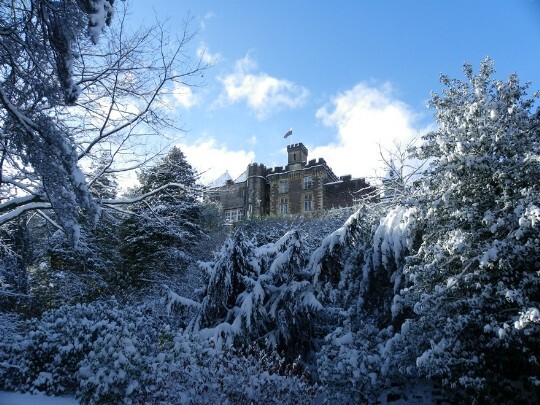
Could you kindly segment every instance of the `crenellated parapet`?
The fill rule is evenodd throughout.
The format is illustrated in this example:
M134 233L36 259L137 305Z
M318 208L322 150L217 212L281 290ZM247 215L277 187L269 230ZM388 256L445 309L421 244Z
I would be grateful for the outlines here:
M261 163L253 163L248 165L248 177L260 176L264 177L266 175L267 169L265 165Z
M278 167L274 167L268 170L268 175L277 174L282 173L286 171L286 167L280 166L276 166Z
M295 143L297 144L292 144L287 146L287 151L289 152L298 149L304 150L307 156L308 151L304 144L302 143Z
M309 160L306 166L306 168L307 168L320 165L325 165L327 164L325 160L326 159L320 158L318 159L313 159Z
M288 159L288 166L294 165L295 168L297 168L296 166L302 165L306 163L308 154L308 150L303 143L299 143L295 144L287 145Z

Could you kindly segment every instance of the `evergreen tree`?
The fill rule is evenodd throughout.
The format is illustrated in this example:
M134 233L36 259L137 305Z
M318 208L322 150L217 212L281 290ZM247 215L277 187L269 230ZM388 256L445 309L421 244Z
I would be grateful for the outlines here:
M214 262L200 264L206 276L206 286L203 296L201 310L194 321L191 328L196 332L203 328L213 327L221 323L234 321L237 314L237 301L240 294L248 288L252 289L252 282L260 273L260 268L255 258L255 247L242 232L237 232L233 239L228 239Z
M30 251L28 231L26 224L26 218L22 217L16 222L0 227L0 237L3 241L0 245L0 311L12 311L20 308L28 303L29 284L28 275L28 269L30 257Z
M53 211L49 215L42 211L28 222L28 233L32 249L29 261L33 275L30 286L33 299L38 311L68 303L85 302L111 294L115 294L118 276L119 254L118 250L119 242L118 228L120 223L120 215L113 210L105 209L101 211L99 226L92 229L82 228L79 238L79 243L74 246L69 240L64 232L53 225L57 221ZM115 198L118 190L118 184L114 174L106 173L107 165L106 155L102 155L98 164L93 167L89 187L92 197L98 200Z
M429 162L429 167L411 195L401 199L406 205L392 208L372 232L372 240L365 251L362 274L352 277L352 283L359 283L358 319L345 318L327 337L317 359L320 380L325 384L329 398L345 401L370 402L390 385L397 386L428 380L433 384L447 387L446 396L466 397L478 402L535 402L538 398L540 330L540 281L539 276L540 202L540 110L535 110L539 95L527 96L528 85L522 86L515 74L505 82L493 79L493 62L487 58L476 76L469 65L465 65L466 82L441 77L447 88L442 95L433 94L431 106L435 108L439 129L426 135L423 144L414 151L414 157ZM343 255L337 252L335 259L326 262L339 270L352 257L347 242Z
M439 129L425 136L425 143L416 151L418 158L431 160L418 201L423 231L423 242L404 270L409 286L402 290L403 305L415 313L404 325L407 332L396 340L400 342L396 346L403 358L416 358L415 370L418 374L467 391L479 400L529 400L520 390L532 392L539 384L540 328L538 310L540 306L540 244L540 110L533 111L539 95L527 96L528 85L520 85L517 75L511 75L506 82L493 79L493 62L486 58L476 76L469 64L464 67L466 81L452 80L442 75L442 82L447 88L442 95L433 94L431 106L435 108ZM408 368L405 362L399 366L404 371Z
M204 235L201 226L200 205L197 201L197 193L195 172L179 148L175 147L157 164L143 171L139 178L141 185L137 192L147 193L168 184L176 185L160 191L138 204L132 215L126 219L121 228L121 251L123 266L123 275L129 278L130 282L140 283L146 277L153 273L154 281L159 273L174 273L185 267L192 259L190 254L194 246Z
M206 282L202 294L201 303L196 303L174 294L170 295L171 303L196 306L199 311L189 326L188 333L194 333L206 338L212 338L217 345L230 344L247 344L264 341L268 347L285 353L290 360L294 360L298 355L307 355L313 350L317 317L322 307L315 297L309 273L305 271L307 256L301 237L297 231L288 232L276 242L257 247L239 230L232 239L228 239L213 262L199 264L206 275Z

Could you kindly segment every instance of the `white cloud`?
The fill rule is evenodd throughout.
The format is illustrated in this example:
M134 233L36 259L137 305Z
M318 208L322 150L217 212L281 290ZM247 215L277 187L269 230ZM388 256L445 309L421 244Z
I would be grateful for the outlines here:
M194 93L192 87L185 85L176 85L173 91L173 95L176 102L174 104L179 105L186 109L189 109L194 106L198 104L200 99L199 95Z
M197 57L204 63L212 65L216 63L222 58L220 53L211 53L208 46L205 43L201 43L199 47L197 48L196 53Z
M258 142L258 140L256 136L254 135L252 136L251 137L247 139L247 143L252 146L255 146Z
M215 13L211 11L209 12L207 12L201 20L200 23L200 27L201 31L203 31L205 30L207 25L207 21L208 21L216 17L217 17Z
M310 151L310 155L314 157L324 157L337 175L351 174L356 177L369 177L382 174L382 166L379 150L379 144L382 149L393 150L395 142L405 144L420 133L426 131L415 126L418 116L405 103L395 98L390 83L385 83L379 86L361 82L351 89L336 95L331 102L318 110L316 116L324 125L337 128L337 142L328 145L317 147Z
M255 155L253 151L237 150L236 151L230 150L224 144L218 145L215 139L212 138L199 141L192 145L184 144L180 144L179 146L186 156L188 161L201 175L201 183L206 184L216 179L228 170L233 179L237 178L240 174L244 172L249 164L254 160Z
M217 78L222 84L224 88L221 96L219 100L222 104L228 102L236 103L245 100L247 106L255 112L258 119L262 120L276 112L288 108L293 109L302 106L307 98L309 93L307 89L290 81L273 77L263 72L254 73L257 67L255 62L247 55L242 59L237 61L234 72L228 75Z

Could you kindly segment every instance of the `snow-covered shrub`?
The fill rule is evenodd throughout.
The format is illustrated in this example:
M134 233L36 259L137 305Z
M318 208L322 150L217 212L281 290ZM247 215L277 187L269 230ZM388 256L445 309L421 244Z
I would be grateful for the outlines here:
M24 391L40 391L52 394L75 390L77 384L75 374L78 368L78 364L90 350L94 331L84 325L83 319L93 319L95 315L95 306L80 305L75 307L64 306L57 310L45 312L41 319L34 319L26 322L24 326L17 335L11 337L9 346L4 347L1 354L2 358L0 369L0 380L4 389Z
M272 352L260 349L254 345L243 348L225 347L218 349L209 341L185 334L179 334L175 337L174 360L169 366L170 373L157 390L149 398L160 403L190 403L205 404L228 403L254 403L277 404L288 403L309 404L313 403L319 387L309 382L300 372L301 368L298 362L286 365L283 358Z
M76 391L81 402L96 403L127 403L134 397L149 389L149 380L154 381L153 366L156 361L158 350L164 350L167 344L172 345L172 334L144 307L122 307L113 301L90 304L80 304L73 306L63 306L56 310L45 312L41 318L28 321L22 330L1 353L0 378L4 389L27 391L37 391L53 394Z
M173 342L173 334L167 326L161 323L155 318L154 314L146 313L146 308L142 307L118 312L119 318L107 321L106 328L92 343L91 351L79 364L77 375L78 381L77 397L84 403L123 404L140 403L140 399L152 395L168 372L168 366L171 356L170 352Z
M150 402L169 403L237 403L241 402L288 403L311 403L318 389L302 376L298 362L289 365L279 356L252 347L248 349L218 348L210 341L197 338L181 332L174 333L155 316L148 307L122 307L113 301L85 305L67 306L44 313L41 319L20 322L12 316L0 318L0 325L4 325L0 348L0 389L36 392L44 392L48 394L74 393L82 404L126 404Z
M317 354L317 370L320 383L324 389L325 395L331 402L342 403L371 403L380 391L384 388L387 381L380 373L383 366L383 359L381 355L381 344L388 336L388 330L381 331L370 323L364 322L352 331L350 325L336 328L333 332L326 336L324 344Z

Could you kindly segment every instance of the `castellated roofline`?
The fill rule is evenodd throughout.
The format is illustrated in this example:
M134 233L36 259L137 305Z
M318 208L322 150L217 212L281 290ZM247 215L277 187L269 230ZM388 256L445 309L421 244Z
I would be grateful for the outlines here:
M303 143L301 141L300 143L292 144L287 146L287 150L295 148L303 148L307 150L307 149Z
M252 163L248 165L247 172L247 176L250 177L263 177L266 175L267 169L265 165L261 163Z
M309 160L306 166L307 167L309 167L317 165L326 165L327 163L325 159L321 158L317 159L313 159Z
M299 172L311 169L315 167L322 167L329 175L333 182L339 178L334 174L332 169L328 166L327 162L322 158L317 159L319 160L315 159L310 160L308 164L303 165L301 168L295 169L290 170L288 166L278 166L267 170L266 175L271 176L288 173Z
M223 216L234 222L266 215L302 215L328 209L353 206L355 199L366 198L373 200L372 193L376 190L363 179L352 179L351 175L336 176L324 158L308 159L308 150L302 142L287 145L288 159L288 164L271 168L261 163L248 163L246 170L234 181L228 175L224 184L205 193L209 199L221 203ZM277 180L288 180L286 191L281 189L281 184ZM307 206L305 196L312 195L313 199L306 199L310 202ZM305 190L306 179L310 184L309 191ZM312 176L311 182L308 176Z

